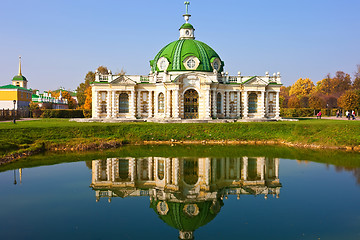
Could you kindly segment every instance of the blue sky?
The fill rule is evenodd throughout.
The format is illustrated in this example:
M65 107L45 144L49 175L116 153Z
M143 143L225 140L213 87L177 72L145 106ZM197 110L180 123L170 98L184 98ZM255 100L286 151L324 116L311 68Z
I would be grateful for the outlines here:
M88 0L0 0L0 85L9 84L12 78L18 71L18 56L22 55L22 73L29 81L28 86L34 89L47 90L55 89L61 86L67 89L75 89L83 80L88 71L93 71L100 65L106 66L114 72L119 72L122 68L129 74L148 74L150 70L149 62L164 45L179 38L178 30L184 21L182 15L185 11L184 0L144 0L118 1L104 0L100 1ZM188 11L192 16L190 21L194 26L196 39L205 42L217 52L225 63L225 71L235 76L239 70L244 75L262 75L266 72L281 72L283 84L287 86L292 84L300 77L307 77L316 83L329 73L333 75L336 71L341 70L353 75L360 60L360 0L254 0L250 1L232 0L192 0Z

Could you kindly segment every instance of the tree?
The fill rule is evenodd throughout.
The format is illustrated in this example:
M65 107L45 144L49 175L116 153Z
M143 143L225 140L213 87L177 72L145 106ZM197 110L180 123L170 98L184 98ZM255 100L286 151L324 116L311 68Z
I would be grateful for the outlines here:
M308 78L302 79L303 78L299 78L291 87L289 93L290 96L294 96L294 95L300 98L304 96L307 96L313 92L314 88L315 87L313 82Z
M95 81L95 73L91 71L90 71L86 74L85 78L85 82L80 84L77 88L77 96L79 107L81 107L84 105L86 98L85 93L86 89L90 87L90 83Z
M325 108L326 106L325 100L324 99L321 93L315 93L311 95L310 94L309 101L309 107L313 109L318 109Z
M108 67L103 66L99 66L97 69L98 72L104 75L110 74L109 73L109 72L107 68Z
M92 90L90 86L86 89L85 94L86 98L85 103L83 107L85 108L83 109L87 109L91 110L92 108Z
M360 97L356 92L352 90L348 90L342 95L338 98L337 103L338 101L338 106L344 109L345 110L350 110L359 109L360 101Z
M360 91L360 65L357 65L357 72L355 72L354 76L355 78L353 82L352 88L356 90L359 89Z
M75 109L77 105L76 100L74 98L73 99L71 95L68 91L64 90L61 90L62 98L63 99L67 99L68 103L68 108L71 109ZM60 91L55 92L49 91L51 93L52 97L57 98L59 98L60 94Z
M300 107L303 108L308 108L309 106L309 97L307 96L303 96L299 99L300 105Z
M296 96L291 96L288 101L288 107L291 108L300 108L301 105L300 102L299 98Z
M282 86L280 89L280 94L279 98L280 102L280 106L283 108L287 108L288 107L289 93L291 87L290 86L288 87Z
M318 82L317 81L316 91L321 93L324 94L329 95L331 92L331 81L330 74L328 74L327 77L322 80Z

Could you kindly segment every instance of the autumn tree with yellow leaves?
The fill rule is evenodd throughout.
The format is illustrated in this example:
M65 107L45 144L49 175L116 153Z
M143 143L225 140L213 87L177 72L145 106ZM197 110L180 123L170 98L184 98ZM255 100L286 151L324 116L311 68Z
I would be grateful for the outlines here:
M291 87L289 93L290 96L297 96L299 99L304 96L307 96L312 93L315 87L314 83L308 78L302 79L304 78L299 78Z

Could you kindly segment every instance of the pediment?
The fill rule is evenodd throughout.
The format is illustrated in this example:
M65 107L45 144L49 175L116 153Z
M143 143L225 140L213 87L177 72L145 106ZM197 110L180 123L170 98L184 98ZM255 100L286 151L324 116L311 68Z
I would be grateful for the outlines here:
M262 78L255 76L251 78L243 83L244 85L248 85L265 86L269 84L264 80Z
M124 85L136 85L136 82L132 80L126 76L125 76L121 75L123 76L119 76L111 82L111 84Z

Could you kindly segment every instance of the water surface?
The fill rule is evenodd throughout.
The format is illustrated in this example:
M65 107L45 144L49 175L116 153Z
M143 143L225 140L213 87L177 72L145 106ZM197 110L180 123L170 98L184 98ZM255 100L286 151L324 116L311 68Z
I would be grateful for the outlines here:
M179 239L241 239L360 239L360 155L352 153L327 151L294 150L289 148L236 146L174 146L138 146L103 152L94 152L83 154L46 154L5 166L0 168L0 223L1 239Z

